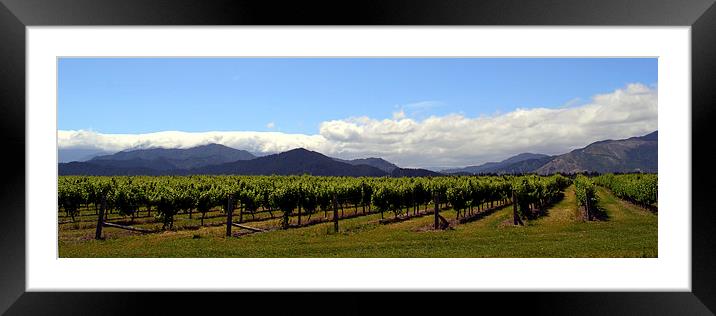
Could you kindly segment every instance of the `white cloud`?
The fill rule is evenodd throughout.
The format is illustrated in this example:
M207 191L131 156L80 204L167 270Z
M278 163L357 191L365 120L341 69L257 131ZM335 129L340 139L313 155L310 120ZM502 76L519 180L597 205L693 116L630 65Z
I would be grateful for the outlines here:
M186 148L212 142L255 152L279 152L298 147L302 147L340 158L381 157L405 167L465 166L500 160L521 152L560 154L598 140L626 138L645 134L657 130L657 91L655 86L650 87L642 84L631 84L612 93L597 95L584 104L570 107L519 109L507 113L472 118L459 114L432 116L419 120L406 117L402 109L390 119L376 119L363 116L323 122L318 135L289 134L276 132L207 132L203 133L167 132L134 135L106 134L84 131L59 131L60 148L91 147L107 150L120 150L128 148L153 146Z
M176 148L187 148L212 143L216 143L253 152L277 152L284 151L299 147L322 151L329 149L323 136L317 135L289 134L277 132L246 132L242 131L232 132L191 132L169 131L141 134L103 134L91 131L61 131L58 134L59 147L63 149L72 148L94 148L112 151L118 151L133 148L148 148L153 147Z
M266 127L270 129L273 129L275 127L275 123L274 122L271 122L267 123Z

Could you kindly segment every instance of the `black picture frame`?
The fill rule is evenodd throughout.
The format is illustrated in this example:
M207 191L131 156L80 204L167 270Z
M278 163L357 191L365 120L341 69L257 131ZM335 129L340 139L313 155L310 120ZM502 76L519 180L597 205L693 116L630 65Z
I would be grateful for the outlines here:
M394 0L372 1L239 1L177 0L171 1L108 0L0 0L0 133L4 145L0 230L0 311L10 315L52 314L57 315L169 314L208 313L235 303L242 307L232 312L244 313L251 308L273 313L301 311L349 314L393 310L405 313L415 310L423 312L437 312L466 307L487 311L489 305L511 313L586 314L697 314L712 315L716 308L716 212L710 208L710 196L716 188L711 180L716 170L710 165L716 158L713 152L712 130L716 101L716 9L712 0L686 1L670 0L600 1L584 0L525 1L509 0L404 1ZM26 27L44 25L345 25L596 25L691 26L692 140L692 215L692 292L556 293L470 293L469 298L419 293L396 294L374 293L238 293L129 293L25 292L25 172L27 168L25 152L25 41Z

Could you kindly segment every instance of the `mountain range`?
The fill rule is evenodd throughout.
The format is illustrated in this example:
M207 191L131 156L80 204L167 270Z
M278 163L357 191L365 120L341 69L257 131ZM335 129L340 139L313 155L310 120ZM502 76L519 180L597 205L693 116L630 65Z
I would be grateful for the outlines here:
M116 175L150 175L177 174L184 170L192 169L242 160L253 159L257 157L245 150L240 150L217 144L209 144L185 149L174 149L156 148L121 151L113 154L97 156L84 162L78 161L59 164L59 174Z
M470 166L463 168L442 170L441 173L452 174L519 174L524 173L549 174L560 173L567 174L583 172L614 173L642 172L651 173L658 172L658 131L642 136L619 140L605 140L596 142L582 148L560 155L551 156L540 154L525 153L514 156L500 162L490 162L476 166Z
M273 174L280 175L310 174L320 176L385 176L387 173L378 168L364 164L359 164L355 165L338 161L334 159L314 151L310 151L302 148L298 148L281 153L249 160L242 160L221 164L186 170L187 174L232 174L255 175L269 175Z
M347 163L353 165L367 165L375 167L387 173L391 173L396 169L398 169L398 166L383 159L379 158L369 157L371 158L365 158L350 160L345 160L337 158L332 158L335 160L341 162Z
M527 163L526 167L523 162L528 161L542 161L551 157L543 154L522 153L499 162L490 162L475 166L468 166L463 168L442 170L442 172L450 174L454 173L467 174L480 174L503 173L523 173L536 168Z
M167 149L159 148L122 151L114 154L99 156L83 162L77 161L66 163L58 163L59 175L175 175L208 174L281 175L308 174L326 176L425 176L442 174L422 169L404 169L380 158L368 158L349 160L328 157L317 152L299 148L280 153L257 157L248 152L217 144L211 144L185 149Z
M634 172L656 173L658 169L658 135L656 131L644 136L618 140L606 140L593 143L583 148L574 150L566 154L557 156L533 171L540 174L588 172L596 172L600 173L615 172L623 173Z
M285 175L304 174L327 176L384 176L401 177L485 174L511 174L534 173L541 174L591 172L657 172L658 136L656 131L644 136L618 140L603 140L561 155L548 155L532 153L522 153L499 162L489 162L485 164L445 170L439 172L423 169L402 168L384 159L375 157L347 160L329 157L317 152L299 148L280 153L258 157L248 152L217 144L204 145L186 149L168 149L160 148L129 150L107 155L97 156L86 161L77 161L58 164L59 175L178 175L201 174Z

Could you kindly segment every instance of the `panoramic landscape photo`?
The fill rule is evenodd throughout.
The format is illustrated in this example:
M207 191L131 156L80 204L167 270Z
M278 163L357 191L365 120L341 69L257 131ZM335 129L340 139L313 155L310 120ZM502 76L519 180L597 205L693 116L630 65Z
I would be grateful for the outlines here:
M450 258L581 257L658 257L658 89L657 58L59 58L58 63L57 127L58 189L58 245L60 258L109 257L307 257L330 258L446 257Z

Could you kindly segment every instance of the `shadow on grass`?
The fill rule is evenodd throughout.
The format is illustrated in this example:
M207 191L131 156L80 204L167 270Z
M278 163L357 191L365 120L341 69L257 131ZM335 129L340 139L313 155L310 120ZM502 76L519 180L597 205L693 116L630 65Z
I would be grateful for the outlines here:
M596 206L592 208L591 212L593 221L607 221L609 220L609 216L606 211L606 209L598 204Z
M530 215L526 218L522 218L529 220L534 220L542 217L549 216L549 209L551 208L563 200L565 196L564 192L560 192L555 195L555 197L541 208L536 208L530 211Z
M615 195L614 198L629 204L638 208L649 212L655 215L658 215L658 207L654 205L646 205L642 203L639 203L633 200L620 198ZM613 194L611 191L609 192Z
M412 214L407 216L401 215L403 214L396 216L398 217L380 219L379 222L381 224L390 224L394 223L403 222L411 219L416 218L422 217L430 215L434 215L434 210L425 210L421 212L420 211L416 214Z
M602 187L604 190L613 195L615 199L623 201L648 211L655 215L658 215L658 207L655 205L644 205L643 203L639 203L633 200L628 199L624 198L620 198L615 195L614 192L609 189L605 187Z
M483 218L492 214L498 210L508 206L512 204L511 203L507 203L509 204L495 206L486 210L481 211L467 217L463 217L458 220L458 223L462 224L471 222L479 220Z

